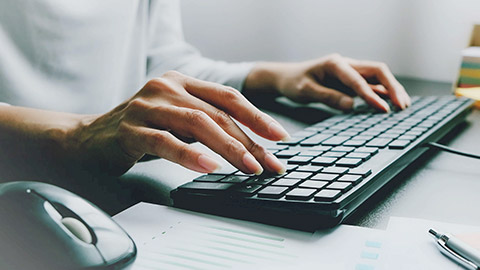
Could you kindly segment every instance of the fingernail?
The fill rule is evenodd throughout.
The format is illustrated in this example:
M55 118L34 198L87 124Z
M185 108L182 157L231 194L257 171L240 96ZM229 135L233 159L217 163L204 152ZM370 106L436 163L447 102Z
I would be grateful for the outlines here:
M268 129L270 134L274 136L275 137L279 138L283 141L286 141L290 139L290 136L286 130L276 122L272 121L269 125Z
M340 108L345 109L351 109L353 105L353 99L349 97L344 96L340 98L339 104Z
M278 160L273 154L269 153L266 156L265 160L266 162L276 173L280 174L284 174L286 170L286 169L285 165Z
M213 172L219 169L220 169L221 165L215 160L207 155L201 154L198 158L198 160L197 161L200 166L205 169L209 172Z
M256 175L260 175L263 171L263 169L256 159L249 153L245 153L243 157L243 161L244 165L248 168L249 171L255 173Z

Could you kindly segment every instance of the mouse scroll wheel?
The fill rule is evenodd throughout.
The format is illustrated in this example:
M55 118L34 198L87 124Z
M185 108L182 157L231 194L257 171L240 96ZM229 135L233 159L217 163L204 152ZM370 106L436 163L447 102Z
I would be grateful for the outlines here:
M86 225L77 219L72 217L64 217L66 218L62 218L61 223L74 235L79 239L84 242L88 244L91 244L93 239L91 234Z

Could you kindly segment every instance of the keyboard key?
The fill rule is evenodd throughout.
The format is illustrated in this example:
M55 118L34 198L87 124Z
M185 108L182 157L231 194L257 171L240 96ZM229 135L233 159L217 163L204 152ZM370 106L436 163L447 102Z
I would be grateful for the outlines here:
M325 134L318 134L316 135L311 137L301 142L300 145L305 146L312 146L319 145L321 142L326 140L331 137L331 135Z
M389 148L392 149L402 149L409 145L412 142L409 140L395 140L389 144Z
M335 162L336 167L337 166L351 167L355 167L361 164L362 163L362 159L352 158L342 158Z
M282 142L277 142L278 145L296 145L298 144L306 138L304 137L291 137L289 141L284 141L286 142L280 141Z
M368 141L364 140L352 140L354 139L346 141L343 145L346 146L352 146L357 147L362 146Z
M334 182L330 184L325 188L330 189L341 190L343 192L347 191L352 188L353 185L349 182Z
M416 136L407 135L403 135L399 137L398 136L398 140L408 140L412 141L416 139Z
M299 166L295 164L287 164L286 166L286 170L287 172L296 170Z
M311 161L312 165L322 165L329 166L334 164L337 159L338 158L322 157L317 157Z
M179 190L184 190L192 192L201 193L207 194L222 193L230 189L235 185L231 183L208 182L190 182L185 184L178 187Z
M352 152L345 156L347 158L359 158L365 161L366 160L370 158L371 154L369 153L356 152Z
M276 157L281 158L290 158L300 153L300 151L294 150L282 150L284 151L277 152L275 155Z
M336 152L351 152L355 150L355 147L338 146L333 148L332 147L331 151Z
M332 201L340 197L341 193L339 190L332 190L324 189L314 195L314 200L317 201Z
M325 167L320 166L310 165L303 165L305 166L300 166L296 171L308 172L315 173L319 172Z
M305 165L310 163L310 161L315 157L309 156L295 156L289 159L288 160L288 164L296 164Z
M340 177L340 175L338 174L331 174L323 173L319 173L315 175L310 179L314 180L327 181L332 181Z
M305 179L311 176L312 174L313 173L301 172L293 171L295 172L291 172L284 176L286 178L304 179Z
M280 145L272 145L268 147L267 146L267 150L273 151L274 150L281 151L279 150L284 150L288 149L288 146Z
M238 171L238 169L232 165L228 163L229 164L222 164L222 165L219 169L214 172L208 174L215 175L229 175L234 173Z
M349 170L348 168L340 167L327 167L322 170L322 173L326 173L341 174L347 173Z
M220 182L225 183L241 183L245 181L250 178L248 176L244 176L230 175L220 180Z
M300 182L302 180L298 179L292 179L284 178L276 181L271 184L273 186L286 186L290 187L294 186Z
M363 177L365 177L371 174L372 173L371 169L361 168L353 168L355 169L350 169L348 173L350 174L361 175Z
M356 184L358 184L364 178L360 175L357 175L348 174L341 176L337 181L349 182L355 185Z
M260 177L255 177L248 180L247 181L246 183L252 185L266 185L276 180L278 178L272 177L266 177L258 176Z
M327 146L317 145L319 146L315 146L308 149L308 150L315 151L321 151L323 152L328 151L333 148L331 146Z
M299 156L308 156L315 157L320 155L324 152L322 151L303 151L299 153Z
M368 147L376 147L383 148L387 146L392 140L387 138L376 138L370 141L365 145Z
M326 181L319 181L307 180L300 184L299 187L307 188L311 188L320 189L330 183Z
M321 155L323 157L330 157L339 158L344 156L345 154L346 156L346 152L338 152L328 151L330 152L326 152Z
M355 149L354 153L355 152L359 152L370 153L372 155L376 154L377 152L378 154L378 148L372 147L362 147Z
M316 189L300 188L295 188L287 193L286 195L286 199L289 200L309 200L312 196L317 190Z
M321 143L323 145L333 146L337 146L341 145L346 141L350 139L352 137L346 136L335 136L328 139L326 140Z
M204 175L200 176L193 180L193 181L198 182L216 182L225 177L224 175L212 175L208 174L210 175Z
M268 186L258 192L257 194L259 197L272 198L280 198L287 192L288 188L289 187L273 186Z
M234 188L233 187L233 192L237 193L239 195L250 197L254 195L262 186L260 185L241 185Z

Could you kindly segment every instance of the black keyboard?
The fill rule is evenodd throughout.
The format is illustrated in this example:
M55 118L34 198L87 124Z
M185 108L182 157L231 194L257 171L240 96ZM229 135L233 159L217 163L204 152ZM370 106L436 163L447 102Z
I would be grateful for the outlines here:
M340 223L380 188L427 150L425 143L437 141L456 125L462 122L473 106L473 100L451 96L439 97L412 97L412 106L402 111L395 111L389 114L375 113L369 109L332 117L293 134L289 142L279 142L274 146L269 148L287 167L287 172L282 175L263 174L259 176L247 175L232 167L230 170L200 176L192 181L181 186L171 192L174 206L187 209L288 227L310 230L327 227L332 227Z

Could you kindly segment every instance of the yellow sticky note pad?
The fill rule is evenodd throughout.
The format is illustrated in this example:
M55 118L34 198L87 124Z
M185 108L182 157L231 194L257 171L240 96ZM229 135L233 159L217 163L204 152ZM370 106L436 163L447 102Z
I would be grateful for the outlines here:
M456 88L455 94L458 96L462 96L470 98L476 100L475 107L480 109L480 87L462 88L458 87L460 88Z

